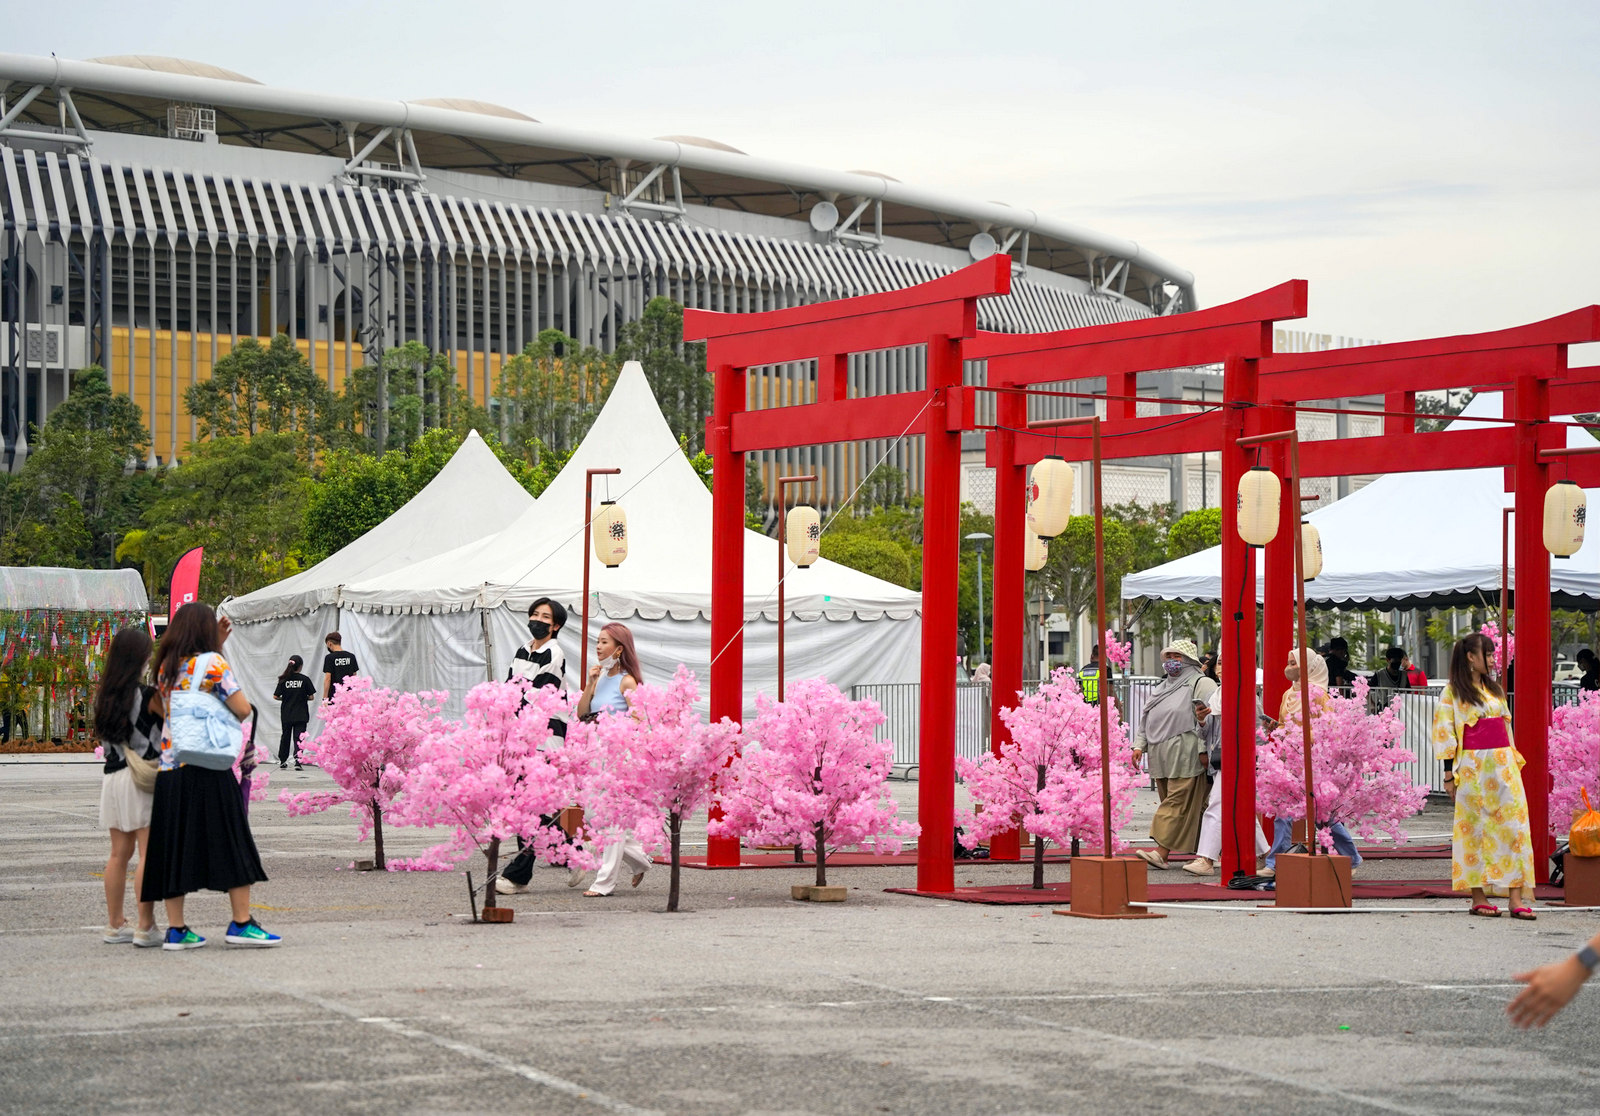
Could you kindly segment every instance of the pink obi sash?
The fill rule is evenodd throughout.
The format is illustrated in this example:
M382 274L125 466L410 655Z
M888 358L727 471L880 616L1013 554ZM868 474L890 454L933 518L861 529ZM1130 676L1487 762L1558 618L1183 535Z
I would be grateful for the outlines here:
M1464 750L1489 750L1511 746L1504 718L1500 717L1489 718L1485 717L1465 729L1462 735L1462 746Z

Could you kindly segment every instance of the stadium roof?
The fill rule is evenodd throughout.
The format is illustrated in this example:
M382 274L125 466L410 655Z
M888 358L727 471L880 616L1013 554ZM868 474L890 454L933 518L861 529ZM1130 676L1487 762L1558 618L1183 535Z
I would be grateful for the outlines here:
M1159 313L1196 307L1193 275L1130 241L998 202L978 201L910 186L878 171L834 171L749 155L722 143L691 136L635 138L540 122L514 109L456 97L398 101L315 93L269 86L214 65L143 54L83 61L0 53L0 86L9 83L13 109L20 93L42 86L10 126L53 130L75 110L88 131L165 135L169 105L188 102L215 108L217 140L224 144L348 158L388 129L408 132L421 167L613 192L654 166L671 168L680 179L684 203L805 221L819 201L842 202L840 211L878 202L882 234L949 248L1008 251L1030 266L1085 280L1091 288L1146 304ZM71 105L62 105L61 89L69 90Z

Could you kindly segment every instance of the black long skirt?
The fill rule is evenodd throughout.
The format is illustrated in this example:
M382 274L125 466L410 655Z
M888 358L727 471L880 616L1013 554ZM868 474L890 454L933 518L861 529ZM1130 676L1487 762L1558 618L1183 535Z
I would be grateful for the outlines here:
M146 863L140 897L144 901L160 901L202 890L223 891L268 880L248 826L238 782L231 770L212 770L189 764L157 775Z

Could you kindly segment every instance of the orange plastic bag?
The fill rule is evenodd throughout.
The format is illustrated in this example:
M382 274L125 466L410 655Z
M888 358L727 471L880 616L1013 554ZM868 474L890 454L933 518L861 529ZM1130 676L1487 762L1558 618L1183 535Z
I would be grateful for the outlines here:
M1576 819L1571 827L1569 839L1569 850L1574 855L1582 857L1600 857L1600 811L1596 811L1590 803L1586 788L1581 789L1586 811Z

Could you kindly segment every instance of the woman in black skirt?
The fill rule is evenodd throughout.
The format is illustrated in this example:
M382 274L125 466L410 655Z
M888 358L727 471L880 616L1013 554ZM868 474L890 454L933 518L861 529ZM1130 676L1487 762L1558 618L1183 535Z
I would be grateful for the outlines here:
M185 925L184 896L198 890L227 891L233 915L224 940L231 945L262 947L279 945L281 938L262 929L250 914L250 885L267 879L247 823L238 783L230 769L215 770L192 764L175 764L172 737L173 718L169 717L163 730L161 772L157 775L147 860L140 899L165 902L169 925L164 950L198 949L207 941ZM250 705L220 651L231 627L226 618L219 623L211 607L197 602L182 606L174 615L158 647L154 675L163 700L169 707L174 691L209 693L240 721L250 715Z

